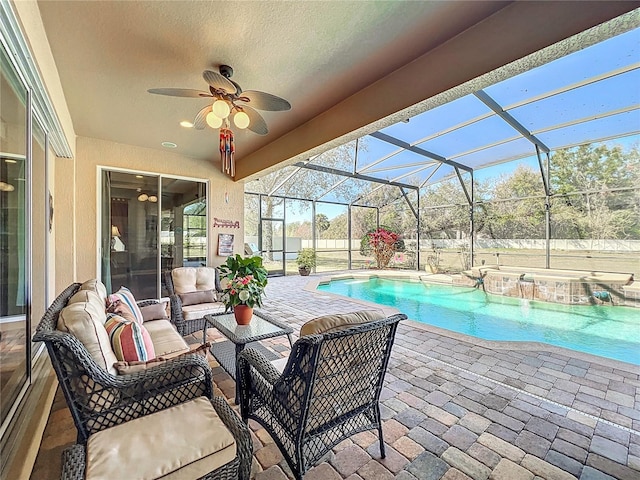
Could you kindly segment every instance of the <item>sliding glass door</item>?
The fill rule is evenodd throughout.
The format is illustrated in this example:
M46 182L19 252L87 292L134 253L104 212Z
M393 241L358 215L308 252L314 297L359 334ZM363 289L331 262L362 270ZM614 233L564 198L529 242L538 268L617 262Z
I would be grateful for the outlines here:
M27 198L28 181L27 144L27 90L18 79L3 51L0 51L0 96L1 100L0 107L0 424L5 421L22 388L28 380L29 370L29 330L28 285L29 276L27 259L29 245L28 240L28 224L29 218Z
M206 194L206 183L157 175L105 170L103 174L102 203L102 280L113 292L123 285L129 288L137 299L156 298L167 295L163 272L179 266L196 265L206 265L208 248Z
M29 92L18 76L5 52L0 47L0 284L0 422L1 428L9 424L12 410L30 380L32 362L40 350L40 345L32 345L31 338L48 302L47 277L49 229L48 225L47 134L30 108ZM6 445L7 436L3 436L3 449Z

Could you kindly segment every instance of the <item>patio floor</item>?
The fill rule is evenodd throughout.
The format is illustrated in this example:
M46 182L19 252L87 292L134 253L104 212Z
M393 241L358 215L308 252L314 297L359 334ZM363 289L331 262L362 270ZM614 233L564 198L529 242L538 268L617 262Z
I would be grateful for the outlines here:
M511 342L488 342L406 320L399 326L381 398L387 456L380 460L375 434L368 432L361 433L338 445L325 461L308 472L304 480L370 480L374 479L433 480L499 479L504 480L574 479L589 480L612 479L637 480L640 476L640 367L557 348ZM313 277L292 276L269 279L265 310L291 324L297 332L304 322L319 315L363 309L362 303L303 289ZM31 478L41 480L58 479L60 475L60 451L75 441L75 430L62 395L58 391ZM255 423L250 422L254 435L254 479L271 480L291 478L289 469L268 434ZM235 384L211 359L216 383L227 398L233 399ZM263 343L281 355L287 355L289 348L286 338ZM221 339L215 331L209 330L211 342Z

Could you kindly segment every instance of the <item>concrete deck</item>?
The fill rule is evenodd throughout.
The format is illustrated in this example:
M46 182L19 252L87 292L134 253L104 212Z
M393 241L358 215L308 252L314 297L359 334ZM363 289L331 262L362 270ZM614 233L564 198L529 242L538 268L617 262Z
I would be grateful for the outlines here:
M494 479L498 480L613 479L636 480L640 478L640 367L538 343L488 342L407 320L399 327L381 398L387 457L380 460L375 435L370 432L361 433L338 445L325 461L308 472L305 480L371 480L375 479L428 480ZM353 311L364 308L362 303L305 288L309 282L317 283L321 276L301 277L270 278L264 309L293 325L296 331L309 319L323 314ZM31 479L59 479L61 450L75 441L75 431L62 396L58 393ZM254 479L271 480L291 478L290 472L280 453L264 430L251 421L255 444ZM215 382L227 398L233 398L235 383L213 361ZM280 355L287 356L289 348L285 337L265 344ZM217 333L210 331L210 341L221 340Z

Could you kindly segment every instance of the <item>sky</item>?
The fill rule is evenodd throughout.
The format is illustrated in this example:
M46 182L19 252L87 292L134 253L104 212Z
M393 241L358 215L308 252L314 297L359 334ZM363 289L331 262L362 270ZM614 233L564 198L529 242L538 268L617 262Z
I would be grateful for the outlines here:
M639 144L640 132L640 29L635 29L490 86L483 90L519 122L551 149L609 138L616 138L606 143L622 145L626 150ZM521 163L539 169L533 145L508 124L496 115L474 95L468 95L384 129L382 132L412 144L425 140L416 146L474 168L474 178L479 181L510 173ZM357 169L364 174L392 180L431 161L421 155L405 151L372 166L372 164L398 148L369 136L364 140L368 147L359 154ZM323 204L321 211L331 219L345 211L343 206ZM451 167L442 167L430 179L431 184L453 173ZM503 158L519 157L523 159L484 168L479 167ZM422 181L431 175L436 165L413 174ZM300 215L288 213L288 221L301 220ZM451 128L483 116L481 120L456 128ZM481 147L496 144L487 150ZM534 102L529 100L543 95Z

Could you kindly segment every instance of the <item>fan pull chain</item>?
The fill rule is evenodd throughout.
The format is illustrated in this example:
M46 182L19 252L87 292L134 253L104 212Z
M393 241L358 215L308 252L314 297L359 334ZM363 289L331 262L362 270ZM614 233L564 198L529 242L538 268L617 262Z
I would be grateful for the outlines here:
M233 132L227 128L221 128L219 132L220 134L220 145L219 147L221 155L221 168L222 172L233 177L235 176L235 162L234 158L235 152L235 146Z

